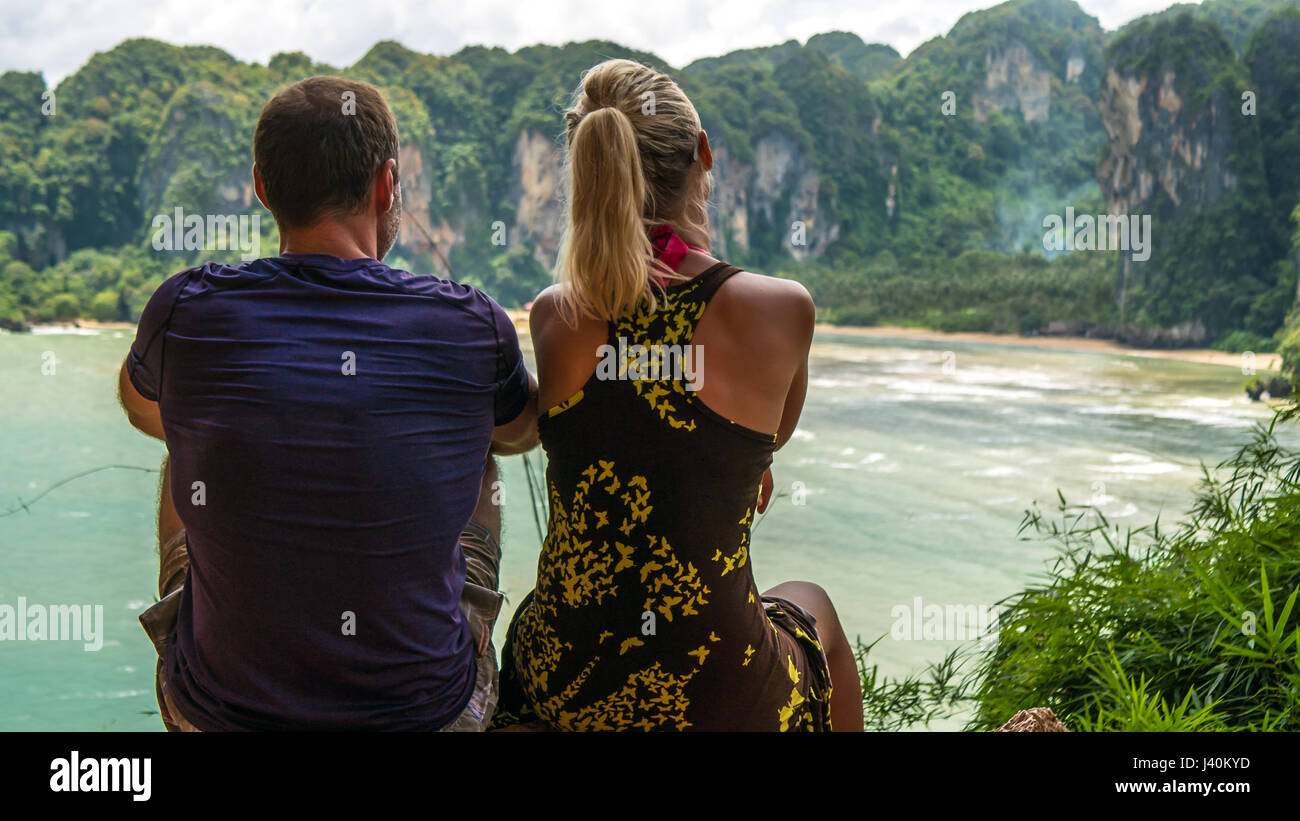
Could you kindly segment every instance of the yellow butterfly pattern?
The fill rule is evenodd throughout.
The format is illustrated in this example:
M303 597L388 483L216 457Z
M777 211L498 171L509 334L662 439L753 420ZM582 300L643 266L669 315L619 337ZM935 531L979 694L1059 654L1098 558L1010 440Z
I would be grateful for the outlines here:
M695 432L709 425L681 378L675 378L667 346L689 344L711 293L696 281L667 289L656 312L641 310L621 318L610 332L626 338L626 353L618 363L621 375L648 362L636 379L618 380L621 392L594 383L555 410L542 433L550 456L549 436L569 436L559 443L580 456L558 469L553 457L545 484L550 521L539 560L536 587L514 616L507 641L513 662L502 665L502 682L511 677L527 706L503 703L500 716L520 720L529 711L556 728L567 730L677 730L719 727L718 711L728 711L747 727L786 730L828 729L829 675L814 630L774 600L758 599L748 559L755 510L734 496L718 501L708 531L663 530L664 505L671 510L694 477L664 472L672 454L656 452L658 432ZM771 444L736 443L712 456L749 480L770 460ZM632 428L649 445L632 446L635 458L598 459L612 451L591 433L619 426L621 413L636 419ZM716 447L716 441L700 440L700 448Z

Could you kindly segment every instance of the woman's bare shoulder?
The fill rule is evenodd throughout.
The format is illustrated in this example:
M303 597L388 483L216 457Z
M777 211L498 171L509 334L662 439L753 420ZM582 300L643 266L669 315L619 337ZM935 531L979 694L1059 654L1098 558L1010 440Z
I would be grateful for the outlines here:
M530 332L535 340L541 337L549 337L558 339L581 338L604 335L606 323L588 316L577 310L573 310L565 298L565 286L561 283L555 283L542 290L533 302L529 316Z
M805 287L797 281L745 271L741 271L729 278L714 299L729 315L749 321L760 319L767 323L777 323L786 331L806 330L810 334L815 321L815 307L811 296Z

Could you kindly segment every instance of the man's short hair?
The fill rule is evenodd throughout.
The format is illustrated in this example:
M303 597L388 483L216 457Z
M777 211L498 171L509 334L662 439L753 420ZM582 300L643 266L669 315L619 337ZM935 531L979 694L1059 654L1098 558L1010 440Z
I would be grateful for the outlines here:
M333 76L313 76L285 88L267 103L260 114L254 137L254 159L263 184L266 203L280 226L299 227L310 225L324 217L351 215L362 211L375 174L387 159L397 159L399 144L395 120L379 89L369 84Z

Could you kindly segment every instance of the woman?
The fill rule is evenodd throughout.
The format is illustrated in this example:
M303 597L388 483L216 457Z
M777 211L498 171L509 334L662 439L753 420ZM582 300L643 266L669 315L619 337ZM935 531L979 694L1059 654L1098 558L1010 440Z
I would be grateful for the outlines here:
M742 272L710 256L706 213L712 154L693 105L669 77L629 60L611 60L588 70L567 113L570 220L555 284L538 296L530 316L540 387L540 436L548 457L549 529L539 561L537 585L515 612L502 653L501 702L495 727L537 718L564 730L829 730L862 730L861 691L855 659L826 592L808 582L786 582L759 596L749 561L750 528L772 496L771 455L792 436L804 401L815 308L800 284Z

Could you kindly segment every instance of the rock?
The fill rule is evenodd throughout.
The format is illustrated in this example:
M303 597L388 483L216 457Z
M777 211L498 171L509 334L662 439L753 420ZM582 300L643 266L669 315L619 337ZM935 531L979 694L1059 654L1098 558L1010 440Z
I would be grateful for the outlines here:
M1056 320L1050 322L1045 328L1041 330L1041 334L1053 336L1085 336L1091 327L1088 323L1075 320Z
M1244 325L1243 311L1209 295L1218 287L1272 263L1242 255L1239 249L1268 249L1278 242L1264 220L1245 212L1238 204L1267 197L1255 117L1242 115L1242 97L1250 76L1215 23L1185 15L1129 26L1115 36L1108 48L1108 68L1095 104L1107 138L1095 173L1109 215L1149 218L1156 228L1146 234L1140 254L1125 249L1118 254L1116 299L1121 318L1142 317L1141 326L1154 325L1156 316L1194 317L1193 321L1158 329L1123 323L1116 331L1119 341L1142 347L1202 347L1210 337ZM1189 237L1211 235L1226 237L1220 256L1196 260L1187 253ZM1172 299L1181 307L1176 311L1163 310Z
M1166 328L1140 326L1129 322L1115 328L1115 338L1119 341L1136 347L1159 348L1175 348L1204 346L1210 337L1209 331L1200 319Z
M1069 732L1068 728L1059 720L1050 708L1038 707L1021 711L999 728L992 732Z
M1260 401L1266 394L1269 399L1285 399L1291 396L1294 391L1294 387L1290 380L1280 375L1269 379L1258 378L1243 387L1251 401Z
M973 97L974 118L980 122L986 121L991 113L1005 110L1018 111L1026 123L1049 119L1052 75L1034 56L1026 44L1013 37L999 48L990 47L985 53L985 88L975 90ZM1080 64L1070 82L1074 80L1084 67Z

